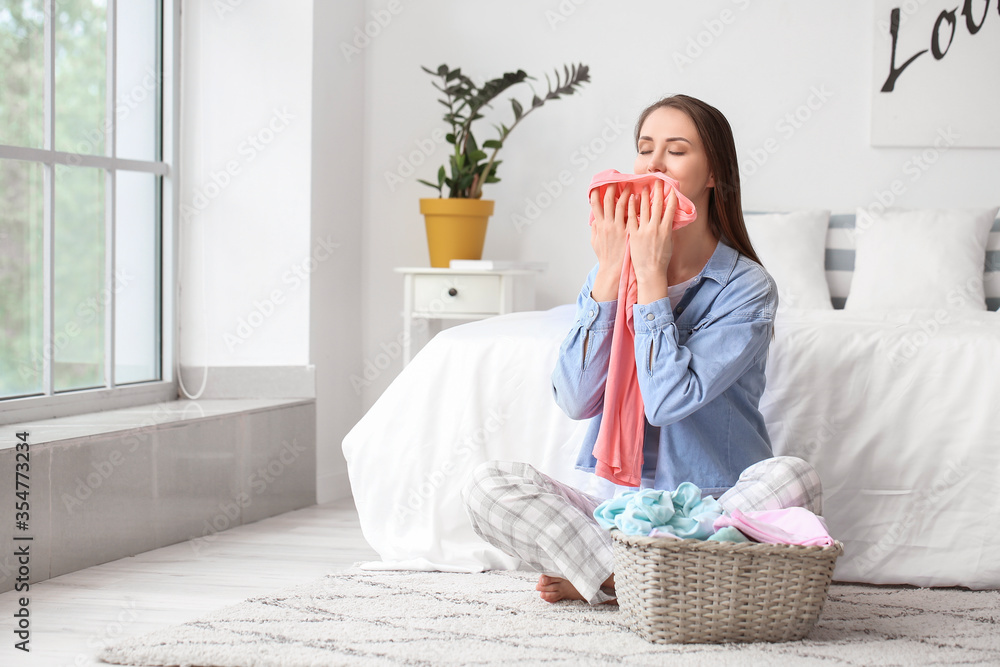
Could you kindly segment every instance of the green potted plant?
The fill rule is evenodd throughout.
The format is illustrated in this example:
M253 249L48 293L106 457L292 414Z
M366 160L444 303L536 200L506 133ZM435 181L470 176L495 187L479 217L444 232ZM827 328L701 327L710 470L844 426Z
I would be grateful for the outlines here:
M432 84L444 95L439 101L447 110L443 118L452 127L445 140L454 147L447 164L437 169L437 183L418 179L422 183L436 189L440 197L420 199L420 211L424 214L432 267L447 267L452 258L481 259L488 219L493 211L494 201L482 199L483 185L500 181L496 174L501 161L496 159L509 134L524 118L547 102L575 92L584 83L589 82L589 67L582 64L563 67L562 72L555 70L555 83L546 75L548 89L544 97L533 92L530 104L527 108L514 98L510 99L514 120L510 127L502 123L493 127L497 130L497 137L478 143L473 133L473 123L484 117L483 113L499 95L514 86L532 79L522 70L506 73L479 86L458 69L452 69L442 63L436 71L423 67L424 71L437 78Z

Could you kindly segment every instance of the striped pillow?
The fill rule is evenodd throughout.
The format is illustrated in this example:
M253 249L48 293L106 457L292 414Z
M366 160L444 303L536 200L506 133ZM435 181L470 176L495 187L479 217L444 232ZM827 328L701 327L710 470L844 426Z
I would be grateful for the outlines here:
M855 252L853 229L855 225L855 214L835 214L831 216L826 242L825 269L834 308L842 310L849 292L854 268ZM984 287L987 309L993 311L1000 309L1000 219L995 220L987 241L984 271Z

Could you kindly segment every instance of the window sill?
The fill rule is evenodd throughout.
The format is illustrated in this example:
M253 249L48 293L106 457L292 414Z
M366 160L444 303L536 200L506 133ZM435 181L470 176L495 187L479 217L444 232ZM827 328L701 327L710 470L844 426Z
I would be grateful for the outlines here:
M0 543L13 544L14 535L31 537L31 583L175 543L189 540L192 550L211 549L217 532L316 503L316 415L314 399L211 399L194 401L172 401L60 418L24 422L0 427L0 466L12 473L0 482L0 497L14 498L16 465L21 465L18 482L31 507L23 527L15 525L15 502L0 504ZM20 567L13 551L0 554L0 592L12 589ZM18 432L28 432L29 459L15 449Z
M31 420L0 426L0 450L14 448L19 441L16 434L28 432L28 442L32 447L67 440L78 440L114 433L124 434L181 422L191 422L233 414L255 412L313 402L313 399L204 399L200 400L179 400L42 420Z

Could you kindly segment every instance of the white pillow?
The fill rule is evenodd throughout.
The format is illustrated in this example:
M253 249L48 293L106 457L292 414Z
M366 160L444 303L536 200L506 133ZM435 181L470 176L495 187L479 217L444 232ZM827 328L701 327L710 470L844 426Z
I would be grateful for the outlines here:
M762 214L748 214L744 217L751 242L765 268L778 285L778 309L833 309L825 271L825 249L830 212L825 210Z
M856 250L855 265L845 310L933 309L986 310L983 284L986 241L998 209L889 209L877 215L859 207L857 212L855 232Z

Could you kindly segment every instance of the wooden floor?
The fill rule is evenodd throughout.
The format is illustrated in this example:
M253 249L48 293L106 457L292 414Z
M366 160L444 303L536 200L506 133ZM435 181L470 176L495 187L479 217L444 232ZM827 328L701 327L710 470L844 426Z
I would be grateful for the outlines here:
M30 655L14 648L14 613L19 592L0 593L0 666L80 667L104 664L94 658L105 644L197 618L209 612L251 597L315 579L358 562L379 559L363 538L351 498L299 510L219 533L213 539L181 543L30 585Z

